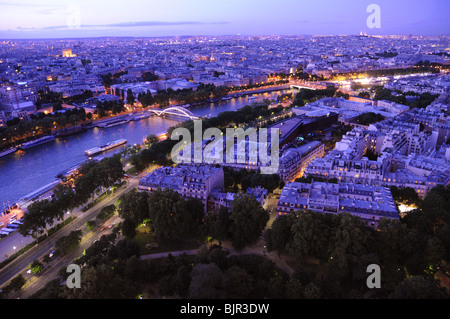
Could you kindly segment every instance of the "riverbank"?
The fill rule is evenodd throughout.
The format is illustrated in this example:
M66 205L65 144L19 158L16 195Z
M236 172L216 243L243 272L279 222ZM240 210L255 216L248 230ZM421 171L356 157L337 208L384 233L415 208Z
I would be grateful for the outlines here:
M91 122L92 133L79 134L84 138L90 135L101 134L108 134L117 130L105 130L100 128L106 124L112 122L120 122L125 119L130 121L126 122L137 121L138 124L129 124L123 128L119 134L126 136L127 132L133 131L133 125L140 125L147 122L160 121L165 122L169 128L171 120L156 117L148 121L140 121L149 114L149 112L138 110L133 112ZM52 182L38 189L31 192L24 196L20 197L20 206L24 209L33 201L49 196L54 186L60 182L60 178L74 169L82 163L82 161L73 164L64 170L59 171L59 176L53 174ZM227 98L223 102L215 104L216 110L214 115L218 115L223 111L232 109L237 110L247 104L250 100L238 97L232 102ZM36 155L44 149L46 154L52 152L48 150L58 147L57 143L61 144L64 138L46 145L29 152ZM279 91L280 87L274 88L259 89L257 93L253 90L244 94L259 94L259 102L268 95L262 95L262 91L267 92ZM14 239L8 239L15 244L8 248L22 246L29 243L24 241L24 238L15 234ZM73 141L79 139L71 137L70 148L67 144L67 152L64 152L66 156L70 156L68 153L73 151L73 148L77 149L79 145L73 145ZM30 172L29 178L33 177L39 173L39 168ZM278 95L276 93L269 96L272 100ZM210 110L210 105L206 104L205 109ZM71 156L70 161L75 160ZM68 143L67 140L62 143ZM4 252L3 256L8 254Z
M229 96L236 97L250 95L255 94L259 94L269 92L286 90L290 89L290 84L283 84L285 85L266 87L268 88L259 88L245 91L241 92L231 93L226 96Z
M49 134L57 138L64 137L85 132L85 131L96 127L107 128L112 126L112 124L117 125L125 124L131 121L140 120L146 118L151 115L142 114L153 107L148 107L126 112L116 115L89 121L75 125L66 127L62 129L53 131ZM282 85L258 88L242 91L232 92L222 98L214 99L209 99L205 101L193 103L189 106L201 106L213 103L230 100L234 98L250 96L255 94L259 94L290 89L290 84L284 84ZM172 106L182 106L178 104L169 105ZM28 142L32 142L39 138L27 141ZM14 153L14 151L5 155L4 156ZM0 151L6 151L6 149Z
M166 132L169 128L178 124L180 119L169 117L147 116L142 109L136 109L135 111L128 113L96 120L86 125L87 130L58 138L50 142L0 158L0 207L7 202L16 202L43 186L53 182L58 174L66 172L86 160L85 151L118 139L127 139L129 145L142 144L143 139L152 134L158 136ZM254 102L262 102L266 99L276 100L279 95L283 93L278 86L258 90L258 92L265 91L269 93L261 93L254 99L250 100L243 96L214 103L206 103L190 108L191 112L200 117L213 117L225 111L235 111ZM135 120L122 125L118 125L110 128L98 128L97 124L112 121L133 116ZM255 94L255 90L241 92L241 94ZM110 150L108 156L121 150Z

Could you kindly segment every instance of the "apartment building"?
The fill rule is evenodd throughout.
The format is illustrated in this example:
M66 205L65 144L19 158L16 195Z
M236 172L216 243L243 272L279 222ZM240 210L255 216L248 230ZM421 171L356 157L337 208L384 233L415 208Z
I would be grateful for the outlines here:
M337 214L346 212L359 217L364 221L367 226L376 227L382 218L387 218L398 219L399 215L396 206L389 188L385 187L347 183L335 184L323 182L301 183L295 182L291 182L284 187L277 205L277 216L285 215L294 213L298 214L307 210L311 210L316 212Z
M141 191L151 192L160 189L171 189L177 192L185 199L194 198L199 199L204 205L204 213L211 211L217 213L222 206L230 210L232 202L237 194L223 191L224 185L224 175L223 168L210 165L182 165L174 167L164 167L157 169L140 180L137 188ZM247 189L247 194L254 197L263 207L266 205L268 192L265 188L259 187Z
M282 181L293 181L297 178L302 177L306 168L312 161L325 155L324 144L319 141L313 141L299 147L287 148L289 149L285 150L280 159L280 164L279 168L278 173Z
M223 168L209 165L200 165L196 166L186 165L179 165L175 167L163 167L152 172L141 179L138 185L138 190L143 191L152 192L159 188L163 189L167 188L172 189L178 193L184 198L195 198L201 200L205 206L205 211L206 213L207 202L209 195L213 189L222 189L224 186L224 177Z

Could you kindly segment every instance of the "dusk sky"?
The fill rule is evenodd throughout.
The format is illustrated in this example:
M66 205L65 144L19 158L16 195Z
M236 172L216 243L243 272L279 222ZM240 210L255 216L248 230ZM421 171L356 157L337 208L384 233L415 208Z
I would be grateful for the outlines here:
M108 36L146 36L150 37L188 35L276 35L319 34L326 35L359 34L361 30L369 34L432 35L449 34L450 26L450 0L444 0L290 0L228 0L224 1L202 0L133 0L121 1L93 0L43 0L39 1L25 0L0 1L0 39L7 39L85 37ZM366 9L369 4L376 4L380 7L381 17L381 28L369 29L366 23L368 16Z

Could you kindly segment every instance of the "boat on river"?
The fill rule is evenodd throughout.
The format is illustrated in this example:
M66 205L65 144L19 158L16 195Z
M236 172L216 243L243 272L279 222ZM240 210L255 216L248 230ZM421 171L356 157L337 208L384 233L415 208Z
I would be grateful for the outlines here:
M0 158L13 153L17 151L17 148L10 148L5 150L4 150L0 152Z
M127 140L125 139L118 139L120 140L113 141L99 147L95 147L91 149L85 151L85 155L87 156L91 156L110 150L119 146L123 145L127 143Z
M18 148L24 150L36 146L49 142L55 140L55 137L50 135L49 136L45 136L35 140L21 144Z

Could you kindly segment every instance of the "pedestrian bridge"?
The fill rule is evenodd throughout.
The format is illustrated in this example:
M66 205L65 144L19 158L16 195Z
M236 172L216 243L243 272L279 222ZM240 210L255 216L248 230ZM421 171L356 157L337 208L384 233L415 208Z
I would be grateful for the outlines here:
M181 107L168 107L168 108L160 110L154 109L150 109L149 112L152 113L156 114L158 116L162 116L166 114L180 116L189 118L191 120L195 120L200 119L200 117L195 115L191 112L185 108Z
M302 88L311 90L315 90L326 89L327 87L325 83L316 82L308 81L303 81L299 80L301 81L291 81L290 83L290 87L293 89L302 89Z
M289 86L293 89L298 89L296 90L304 89L315 90L317 89L312 87L300 85L291 85Z

